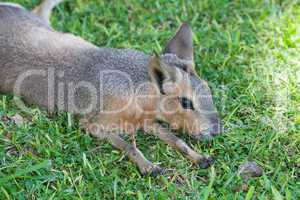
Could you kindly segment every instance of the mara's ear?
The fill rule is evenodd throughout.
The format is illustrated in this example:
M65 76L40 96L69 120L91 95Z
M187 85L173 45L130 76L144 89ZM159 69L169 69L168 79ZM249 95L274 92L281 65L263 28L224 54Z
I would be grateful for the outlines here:
M194 52L193 45L193 33L191 29L188 24L184 23L180 26L180 27L176 34L167 44L163 53L165 54L167 53L171 53L177 55L179 58L193 62L193 56Z
M167 82L176 82L177 78L177 69L169 66L163 63L158 55L155 55L151 57L148 65L148 72L150 76L151 80L154 84L156 84L159 89L161 94L165 94L165 92L163 89L163 84Z

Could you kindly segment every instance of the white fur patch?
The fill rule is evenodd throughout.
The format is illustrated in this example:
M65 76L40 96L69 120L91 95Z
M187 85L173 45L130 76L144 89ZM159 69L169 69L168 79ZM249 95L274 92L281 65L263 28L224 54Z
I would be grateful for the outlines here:
M25 9L24 7L18 4L12 3L8 3L0 2L0 6L6 6L18 8Z

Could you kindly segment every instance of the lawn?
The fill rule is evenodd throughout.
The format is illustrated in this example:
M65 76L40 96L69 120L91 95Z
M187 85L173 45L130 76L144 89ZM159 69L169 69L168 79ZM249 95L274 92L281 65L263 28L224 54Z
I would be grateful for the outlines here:
M107 143L93 139L80 128L77 121L67 113L49 115L44 111L34 107L27 113L21 112L14 103L12 96L3 93L0 98L0 199L231 199L300 199L300 77L300 20L300 2L296 0L164 0L147 1L137 0L67 0L56 8L51 21L56 30L73 33L99 46L119 48L133 48L149 53L162 50L166 42L174 33L181 22L188 22L194 31L196 65L200 76L208 80L213 92L216 106L221 114L225 132L211 141L196 141L188 137L183 138L198 151L212 155L218 159L210 169L200 169L193 165L180 154L154 137L139 134L137 139L138 145L147 158L169 169L169 173L157 177L141 176L136 166L129 161L127 157ZM248 161L253 161L260 165L264 171L263 176L245 180L238 172L239 165ZM30 9L38 4L39 0L13 0ZM12 120L17 113L24 118L24 123L17 125Z

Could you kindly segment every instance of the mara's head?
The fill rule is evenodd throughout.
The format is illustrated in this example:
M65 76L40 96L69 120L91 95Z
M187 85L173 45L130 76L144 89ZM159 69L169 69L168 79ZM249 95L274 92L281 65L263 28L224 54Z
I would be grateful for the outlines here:
M169 41L162 55L161 56L155 55L150 58L149 67L149 72L152 82L158 87L160 94L160 104L157 118L169 124L172 129L183 131L198 139L211 137L217 135L221 132L221 128L219 116L213 102L211 91L206 81L201 79L196 73L193 56L193 37L192 31L187 24L183 24L179 29L175 36Z

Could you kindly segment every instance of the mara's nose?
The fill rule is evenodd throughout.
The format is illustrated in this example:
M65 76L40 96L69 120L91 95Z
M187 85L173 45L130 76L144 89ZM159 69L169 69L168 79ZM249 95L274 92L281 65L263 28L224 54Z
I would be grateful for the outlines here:
M198 140L207 139L211 139L216 136L222 133L222 127L220 119L216 117L210 119L210 124L208 128L204 130L203 130L197 134L193 135L194 138Z

